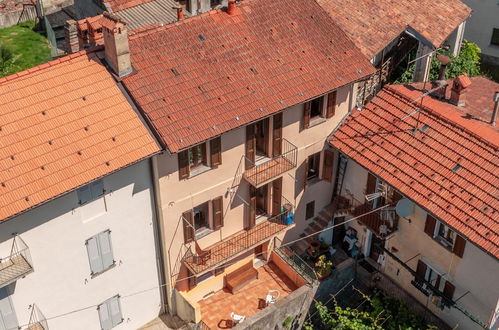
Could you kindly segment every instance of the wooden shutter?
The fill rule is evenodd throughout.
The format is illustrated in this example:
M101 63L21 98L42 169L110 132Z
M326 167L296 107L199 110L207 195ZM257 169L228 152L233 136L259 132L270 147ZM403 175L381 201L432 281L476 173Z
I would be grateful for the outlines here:
M455 286L451 283L447 281L446 281L444 286L443 295L445 297L452 301L454 293L455 289Z
M453 253L459 257L463 257L465 247L466 243L465 239L461 236L457 234L456 233L456 237L453 249Z
M101 327L103 330L107 330L112 328L113 326L109 308L108 303L108 301L105 302L98 306L98 309Z
M282 191L282 177L280 177L272 182L273 193L272 196L272 215L277 215L281 213L281 209Z
M254 227L256 222L256 188L252 186L250 186L250 198L249 205L248 220L248 224L247 229L250 229Z
M114 260L110 236L110 231L106 231L104 232L103 232L98 235L99 243L99 247L102 263L103 269L107 269L109 267L114 264Z
M421 281L425 279L424 278L426 271L426 267L427 267L425 263L420 260L418 260L418 262L416 272L416 278Z
M436 224L436 219L432 216L429 214L427 214L424 231L426 234L433 238L434 233Z
M434 284L432 283L437 290L439 290L441 280L441 276L439 275L437 275L437 278L435 283Z
M103 195L104 193L104 187L103 180L98 180L94 182L93 181L90 185L90 188L92 196L92 199L96 199L98 197Z
M276 157L282 154L282 134L283 114L279 113L273 116L273 156Z
M220 229L223 225L223 196L220 196L220 197L213 199L212 202L213 222L214 230Z
M376 187L377 178L369 172L368 173L368 174L366 186L366 195L369 194L375 193Z
M221 137L213 138L210 142L210 157L211 167L216 167L222 164L222 160L221 141Z
M77 190L77 195L79 200L79 204L82 205L92 200L92 195L90 185L87 185L82 187Z
M336 107L336 105L337 91L334 91L328 94L327 105L326 114L326 118L330 118L334 116Z
M333 173L334 159L334 153L330 150L324 150L324 161L323 168L322 179L329 182L332 182Z
M304 172L303 177L303 190L305 190L307 186L308 182L308 178L307 180L308 174L309 165L308 160L308 156L307 158L304 162L303 168Z
M179 180L182 180L188 178L190 173L189 170L188 150L184 150L184 151L178 153L178 160L179 176Z
M108 306L112 322L113 327L121 323L123 319L122 317L120 305L119 296L115 296L109 300Z
M182 218L184 237L184 242L187 243L192 242L194 239L194 227L193 229L194 224L193 219L192 210L190 210L185 212L182 214Z
M309 101L304 104L304 119L303 128L305 129L309 128L310 124L311 108L312 103Z
M246 169L248 169L254 166L255 156L255 126L256 125L252 124L246 127L246 144L245 148L246 150L245 154L248 161L246 163Z
M102 261L99 250L98 236L94 236L86 241L86 244L89 261L91 272L92 275L101 272L104 268L102 262Z

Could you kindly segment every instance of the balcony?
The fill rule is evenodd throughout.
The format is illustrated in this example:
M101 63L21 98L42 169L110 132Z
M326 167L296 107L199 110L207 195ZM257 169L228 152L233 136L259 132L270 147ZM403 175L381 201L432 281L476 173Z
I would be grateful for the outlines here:
M350 196L336 196L333 202L335 205L335 213L347 213L355 217L360 216L357 220L358 221L366 226L379 237L385 237L391 234L397 230L399 218L395 211L395 207L390 207L370 213L364 216L361 215L373 210L370 202L361 202Z
M32 308L29 323L27 327L22 329L29 330L48 330L48 324L46 319L39 309L34 303L32 306Z
M8 285L14 282L18 279L32 272L33 270L31 259L28 246L26 244L19 236L14 236L10 254L6 257L0 259L0 288Z
M207 270L212 269L232 258L250 249L255 247L269 239L276 234L288 228L291 224L288 215L292 214L293 208L291 204L283 198L283 212L277 215L271 217L267 220L254 226L253 228L240 231L233 235L221 241L202 251L198 251L194 254L190 248L183 260L183 261L192 274L199 274Z
M297 147L285 139L282 139L282 153L279 155L271 158L267 158L254 162L245 157L245 169L243 176L246 181L255 187L258 187L270 181L288 171L296 167L297 163Z

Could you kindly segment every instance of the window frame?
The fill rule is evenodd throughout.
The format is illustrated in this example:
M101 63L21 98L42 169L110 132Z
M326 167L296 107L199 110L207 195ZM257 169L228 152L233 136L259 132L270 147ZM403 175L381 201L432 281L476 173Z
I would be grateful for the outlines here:
M307 161L308 161L307 176L307 181L309 182L320 178L320 168L322 156L321 158L321 152L318 152L308 156ZM315 174L311 176L310 174L311 170L314 170ZM312 164L315 166L311 166L311 161L312 159Z
M122 323L124 319L121 306L120 295L118 294L106 300L97 306L97 309L99 316L100 325L102 330L108 330L113 328L117 326ZM111 321L111 327L105 327L105 325L103 325L103 321L101 315L101 308L105 305L108 312L108 315ZM119 310L120 320L115 323L115 321L112 316L111 311L111 302L116 299L117 305Z
M194 235L197 236L208 230L212 230L211 221L211 216L212 218L210 207L210 201L206 201L206 202L197 205L197 206L193 207L192 212L194 227ZM196 219L196 214L197 210L195 209L205 209L206 211L206 215L204 220L205 226L200 226L202 227L197 228ZM204 214L199 211L197 211L201 214Z
M98 179L83 186L77 189L77 193L78 203L80 206L91 203L96 200L105 195L106 191L104 184L104 179ZM85 194L89 194L89 198L86 198ZM98 191L101 186L102 188L102 192ZM84 202L83 199L87 199Z
M111 229L107 229L100 232L85 240L85 245L87 248L87 254L89 262L90 274L92 278L103 273L108 270L114 267L116 263L112 246L111 233ZM90 240L95 239L99 259L102 265L102 269L93 269L92 260L90 249ZM109 252L112 260L109 264L105 264L103 256L104 255L101 244L102 244L100 237L104 234L108 235L107 236L107 240L109 245Z
M315 200L308 202L305 207L305 220L313 219L315 215ZM309 205L311 205L312 213L309 217Z
M458 235L456 231L446 224L438 220L436 221L435 230L433 236L436 241L441 245L447 249L452 251L456 242L457 235ZM451 242L446 237L442 236L440 232L442 227L446 227L448 232L450 232L453 237Z

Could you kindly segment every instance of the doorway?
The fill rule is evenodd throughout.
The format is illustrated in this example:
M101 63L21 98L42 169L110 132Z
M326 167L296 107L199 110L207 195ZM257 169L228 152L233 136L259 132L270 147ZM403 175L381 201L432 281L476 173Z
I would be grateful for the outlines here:
M257 162L259 159L268 157L269 153L268 151L269 145L269 119L265 119L255 123L256 155Z
M269 195L268 193L269 189L267 184L256 189L256 216L264 216L268 214L269 214L269 209L268 207L269 203L268 199Z
M372 235L371 247L369 257L375 261L377 262L379 257L383 252L382 247L384 247L385 240L380 238L376 235Z

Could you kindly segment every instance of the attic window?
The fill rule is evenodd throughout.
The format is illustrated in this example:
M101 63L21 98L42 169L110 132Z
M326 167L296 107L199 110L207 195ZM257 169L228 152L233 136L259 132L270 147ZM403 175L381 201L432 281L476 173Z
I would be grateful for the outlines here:
M452 173L453 171L454 173L458 171L462 168L462 166L458 164L456 164L456 166L452 169Z
M199 34L198 37L200 40L200 41L204 41L207 39L203 36L205 35Z
M422 132L423 132L427 131L430 127L427 125L425 125L421 127L420 130Z

